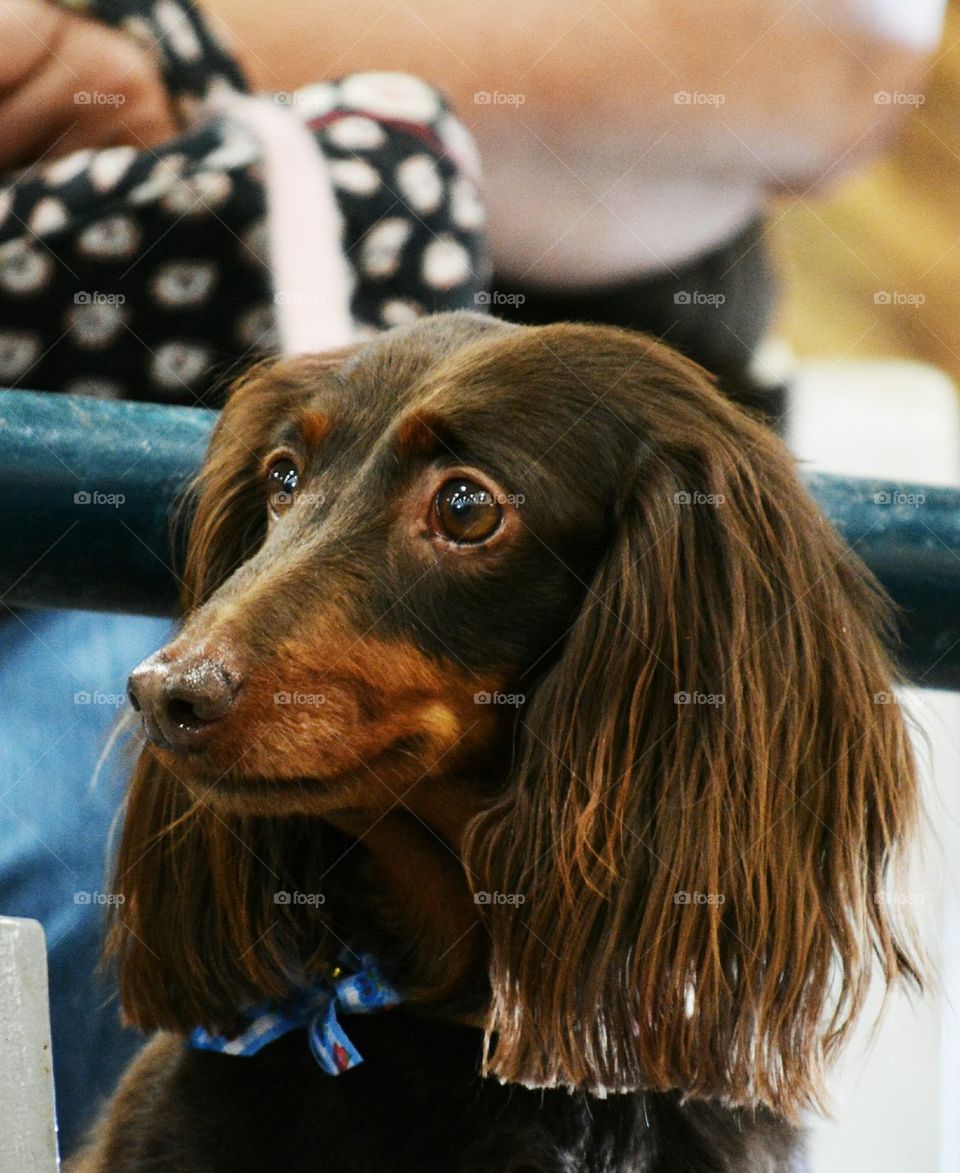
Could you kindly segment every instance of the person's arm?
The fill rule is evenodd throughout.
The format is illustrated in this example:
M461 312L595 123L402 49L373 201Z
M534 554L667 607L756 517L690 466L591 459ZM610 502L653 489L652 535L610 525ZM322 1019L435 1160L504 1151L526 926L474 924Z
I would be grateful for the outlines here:
M877 91L913 83L919 62L936 41L941 0L915 0L913 18L893 26L880 19L889 5L863 0L851 4L830 0L795 6L782 0L729 0L678 4L673 0L603 0L592 5L572 0L407 0L391 5L372 0L205 0L206 9L223 20L235 39L235 49L257 89L288 89L352 71L394 69L417 73L446 91L462 116L469 117L476 92L524 95L520 113L535 118L540 128L565 143L570 131L586 125L595 128L586 146L603 150L595 131L605 127L610 149L635 140L637 129L678 113L675 93L721 94L725 113L736 123L754 122L753 146L767 146L760 132L787 128L804 143L841 147L883 116L873 98Z
M637 0L483 0L404 0L391 6L376 0L206 0L206 9L224 22L256 88L285 90L357 70L401 70L418 74L442 88L477 140L485 163L494 254L504 268L532 269L545 281L585 280L656 267L721 239L755 214L768 190L796 184L802 190L840 173L882 143L905 106L875 96L917 89L921 67L939 32L941 0L917 0L900 16L878 0L819 0L799 7L782 0L724 0L720 3Z

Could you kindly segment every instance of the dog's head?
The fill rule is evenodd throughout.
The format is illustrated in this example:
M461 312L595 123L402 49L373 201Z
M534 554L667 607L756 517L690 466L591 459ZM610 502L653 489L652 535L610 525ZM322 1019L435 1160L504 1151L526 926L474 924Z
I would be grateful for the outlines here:
M495 894L478 907L489 935L488 1070L509 1081L596 1089L671 1088L790 1113L816 1095L821 1063L843 1036L864 995L873 957L886 978L914 971L881 899L886 870L914 815L915 773L899 706L874 703L890 689L885 600L863 567L847 553L798 483L790 456L773 435L721 397L701 369L646 337L610 329L568 325L523 329L468 315L448 315L390 333L342 354L265 364L239 383L222 414L198 488L184 591L186 622L178 637L134 672L130 689L150 737L131 790L116 882L127 898L113 933L127 1015L144 1026L222 1023L244 1002L279 989L288 970L323 955L325 927L265 898L287 877L322 874L327 824L370 823L406 805L443 832L474 891Z
M394 805L398 788L464 770L487 773L506 750L514 715L499 700L518 694L565 635L613 525L612 472L630 459L626 435L608 453L612 467L602 477L582 467L583 455L606 445L611 429L601 416L583 418L583 387L549 387L532 366L522 331L464 315L390 335L341 357L300 359L259 368L235 390L222 417L202 476L187 566L188 619L179 637L132 673L131 694L160 757L179 768L190 788L223 811L276 816ZM504 369L488 360L502 346Z

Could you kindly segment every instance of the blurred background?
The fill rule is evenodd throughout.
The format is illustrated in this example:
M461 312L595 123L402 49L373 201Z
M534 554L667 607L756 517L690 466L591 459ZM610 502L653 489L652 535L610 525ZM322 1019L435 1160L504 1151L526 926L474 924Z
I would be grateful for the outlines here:
M0 0L0 388L215 407L231 374L278 346L291 352L294 309L341 305L353 329L365 335L443 308L485 309L521 321L598 320L651 331L717 372L725 392L764 413L810 470L960 487L960 0L724 0L724 4L618 0L207 0L202 8L226 49L211 41L193 7L178 0ZM105 846L128 766L115 760L95 796L89 786L116 712L72 707L97 689L123 707L126 672L165 638L166 624L140 615L98 615L57 584L53 557L42 612L26 597L0 603L0 781L0 900L0 912L39 919L46 928L62 1139L70 1144L135 1047L95 979L100 921L76 896L101 884ZM813 1173L960 1173L960 693L912 687L901 698L916 722L928 814L915 874L903 893L922 921L934 981L922 1002L894 996L875 1035L869 1013L833 1078L834 1117L813 1122ZM267 147L285 125L300 153L286 177ZM148 589L171 590L169 567L148 562ZM330 214L329 251L314 253L321 204ZM273 107L244 123L248 88ZM272 213L292 190L301 219ZM315 155L329 168L327 188L313 182ZM919 506L915 527L937 545Z
M947 6L942 40L931 57L918 98L888 149L832 191L814 200L785 196L775 205L770 238L782 280L782 298L776 314L775 332L792 346L798 356L812 358L905 358L928 362L958 380L960 376L960 315L956 296L960 279L960 219L956 205L960 187L960 6L953 0ZM878 305L874 297L879 291L900 292L902 300Z

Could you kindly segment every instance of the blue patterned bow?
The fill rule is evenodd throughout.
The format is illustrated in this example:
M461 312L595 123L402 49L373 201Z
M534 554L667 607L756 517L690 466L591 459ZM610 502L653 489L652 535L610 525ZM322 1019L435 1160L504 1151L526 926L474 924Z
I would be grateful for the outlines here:
M248 1024L241 1034L231 1038L211 1034L198 1026L187 1038L188 1047L231 1055L251 1056L278 1038L296 1029L307 1029L310 1048L319 1066L330 1075L337 1075L356 1066L363 1061L338 1021L338 1007L345 1013L371 1013L400 1004L401 997L383 978L373 957L364 953L360 968L344 976L339 965L331 974L282 1003L267 1002L251 1009L244 1016Z

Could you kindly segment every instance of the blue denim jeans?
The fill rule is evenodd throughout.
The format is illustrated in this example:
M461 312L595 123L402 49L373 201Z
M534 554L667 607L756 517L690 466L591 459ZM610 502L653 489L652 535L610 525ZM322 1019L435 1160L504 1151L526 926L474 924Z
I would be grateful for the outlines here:
M87 1127L142 1038L120 1026L116 998L107 980L97 970L104 918L108 905L107 859L110 828L120 806L130 765L128 750L115 749L96 767L124 705L125 680L132 667L166 640L171 625L165 620L75 612L3 612L0 621L0 913L38 919L46 932L48 954L54 1070L62 1152L66 1154Z

